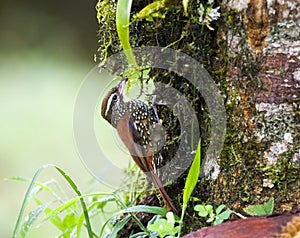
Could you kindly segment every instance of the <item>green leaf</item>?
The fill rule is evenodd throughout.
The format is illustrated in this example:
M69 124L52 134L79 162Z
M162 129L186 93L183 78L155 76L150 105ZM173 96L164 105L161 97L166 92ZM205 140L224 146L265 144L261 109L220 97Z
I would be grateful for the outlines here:
M187 15L187 9L189 0L182 0L182 2L184 10L184 14Z
M216 213L217 215L221 213L221 211L226 207L223 203L222 205L219 205L216 210Z
M125 218L120 221L119 220L115 226L114 226L112 231L110 235L109 233L109 238L112 238L117 237L117 233L126 225L131 218L131 216L129 215L125 217Z
M258 216L267 215L272 213L274 208L274 199L272 196L267 202L261 205L252 205L248 207L243 209L247 214L254 216Z
M223 221L228 220L232 212L230 209L227 209L227 210L223 212L216 216L215 220L213 224L213 225L217 225L222 223Z
M142 230L147 231L146 230L137 218L131 213L142 212L151 213L160 215L164 217L165 217L167 213L166 209L159 207L142 205L138 205L136 206L131 207L124 209L123 209L114 214L114 216L108 219L103 225L100 231L100 237L103 237L105 227L111 220L118 216L122 215L126 213L130 213L131 217L136 221Z
M116 25L118 36L120 40L123 49L129 64L131 64L137 68L137 64L134 56L132 50L129 39L129 26L130 14L132 2L132 0L118 0L117 4L116 15Z
M17 181L24 182L28 182L32 179L26 177L20 176L14 176L16 177L11 177L6 179L6 180L11 181Z
M68 229L74 228L78 221L78 217L74 214L72 213L70 213L66 215L63 221L63 223L65 228L70 228Z
M197 151L195 157L191 166L186 180L184 189L183 194L183 202L184 206L187 206L188 201L197 183L200 171L201 153L201 144L199 140Z
M195 187L197 183L200 172L201 154L201 141L199 140L197 149L196 154L189 171L185 184L183 194L183 203L181 215L180 224L182 225L185 212L187 205L188 202ZM181 225L179 227L178 236L176 237L180 237L181 229Z
M55 216L54 217L50 219L51 223L61 231L64 231L64 226L63 221L59 218L61 217ZM36 197L34 198L38 206L39 204L39 206L43 205L43 202ZM44 212L46 215L52 211L52 209L48 207L44 210Z
M62 212L68 208L72 206L81 198L78 197L76 197L66 202L60 206L47 213L47 215L44 219L43 222L47 221L48 220Z
M21 231L21 237L26 237L26 235L29 230L33 225L34 223L43 212L51 203L49 202L50 203L46 203L40 206L36 209L35 210L30 212L28 216L26 218L22 226Z
M266 205L265 208L266 212L269 214L273 213L274 207L274 197L271 197L265 205Z
M137 233L132 235L128 238L144 238L148 237L146 233L144 232L139 232Z
M116 198L113 196L108 196L103 198L102 198L94 202L88 207L88 211L90 211L96 206L98 207L100 203L102 205L104 203L112 202L116 201ZM84 220L84 215L83 212L78 220L77 225L76 237L79 238L80 236L81 231ZM101 208L103 206L100 206L100 210ZM107 195L109 195L108 193Z
M17 218L16 224L15 224L12 236L13 238L17 237L18 230L20 229L20 226L22 218L24 214L25 209L27 205L28 201L30 197L31 192L34 186L36 180L39 175L44 169L49 167L53 167L53 165L49 164L48 164L40 167L36 172L31 180L31 181L27 190L23 201Z
M166 219L162 218L157 220L154 223L147 226L148 230L155 233L157 232L159 236L160 237L164 237L168 235L174 236L178 231L179 227L174 227L174 223L173 225L172 223L167 221Z
M157 214L162 216L166 216L167 212L166 209L160 207L152 206L141 205L137 205L137 206L130 207L122 210L116 213L115 215L120 215L126 213L140 212L144 212L148 213Z
M213 206L211 205L206 205L205 208L210 216L214 216Z
M232 212L230 209L225 210L227 211L221 212L226 206L222 204L223 205L218 206L214 213L213 206L209 204L207 205L196 205L194 208L195 211L198 211L198 215L201 217L205 217L209 216L209 218L205 221L208 223L212 223L213 221L213 225L216 225L221 223L225 220L227 220Z
M86 227L88 232L89 238L91 238L93 237L93 233L92 230L88 213L86 206L86 204L83 198L81 193L76 185L73 181L63 170L56 166L55 167L60 173L67 181L72 188L77 194L80 198L80 200L84 215L86 223Z
M64 231L65 228L64 227L63 221L61 220L59 216L55 216L51 218L50 221L53 225L61 231ZM47 209L46 208L44 212L47 216L48 213L52 212L52 209L48 208Z
M17 237L23 215L28 202L33 192L37 193L36 192L36 188L33 187L36 183L37 178L43 170L49 167L53 167L62 175L72 188L77 194L79 198L83 211L87 229L89 237L92 238L93 234L85 202L81 194L81 193L73 181L63 170L56 166L51 164L48 164L41 166L36 172L31 180L27 190L20 210L18 216L13 232L12 237L15 238ZM54 212L50 209L50 211L46 206L43 210L48 217L50 217L49 214L51 214L52 218L51 217L51 222L55 222L58 226L62 225L58 219L52 219L56 216L53 216ZM41 188L37 188L39 189L42 188L53 194L54 194L53 190L47 186L43 184L36 184ZM30 228L29 224L30 225L32 221L38 213L36 213L40 210L38 210L29 215L33 216L29 219L31 220L27 225L26 227ZM22 229L22 233L27 232L26 229Z
M233 212L229 209L227 209L227 210L223 212L220 214L219 213L219 217L223 219L223 220L227 220L230 216L232 213Z
M198 211L198 215L201 217L206 217L208 216L208 212L206 208L204 207L206 206L200 205L196 205L194 208L195 211Z
M167 222L173 224L174 225L175 224L175 220L173 212L169 212L166 214Z
M157 0L151 3L146 6L134 16L134 18L141 19L145 19L148 21L153 21L153 17L158 17L163 18L165 17L164 14L159 13L159 10L161 10L167 7L171 3L166 0Z

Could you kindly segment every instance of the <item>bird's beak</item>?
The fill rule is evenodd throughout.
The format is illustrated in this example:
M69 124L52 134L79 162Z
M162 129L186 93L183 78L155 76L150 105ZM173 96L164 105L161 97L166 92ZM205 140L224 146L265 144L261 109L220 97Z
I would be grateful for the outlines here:
M117 86L118 90L120 95L123 95L125 86L128 80L128 78L123 78L119 83Z

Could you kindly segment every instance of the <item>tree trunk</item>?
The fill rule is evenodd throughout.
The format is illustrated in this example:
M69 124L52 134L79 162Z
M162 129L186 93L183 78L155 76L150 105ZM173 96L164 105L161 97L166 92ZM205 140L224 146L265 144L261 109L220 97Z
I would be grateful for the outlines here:
M210 7L215 9L219 6L220 18L205 24L201 15L201 4L207 7L209 3L196 0L189 0L188 15L184 15L182 1L166 1L166 7L157 11L161 17L153 17L153 21L141 20L130 24L130 41L133 46L167 46L185 53L200 62L208 71L217 85L223 97L226 111L227 130L224 145L220 155L215 159L220 170L213 177L211 171L204 171L202 177L192 195L202 202L218 205L223 204L238 212L249 204L259 204L267 201L272 195L275 199L275 211L281 212L300 203L300 135L299 131L300 117L300 32L300 2L285 0L280 1L252 0L248 2L236 0L217 2ZM117 35L114 21L116 5L110 1L99 1L98 8L102 14L97 16L100 24L99 39L100 44L99 53L100 60L105 60L105 57L121 51ZM192 96L186 93L190 98L197 113L201 130L202 145L205 151L209 143L208 139L211 132L209 114L203 98L199 94ZM188 92L194 89L188 84L179 76L153 71L150 75L154 81L171 82L173 86L182 92ZM194 204L190 203L184 229L185 234L204 225L193 210ZM176 185L167 189L174 201L182 201L182 192L185 176L181 176ZM133 1L131 12L135 14L152 1Z

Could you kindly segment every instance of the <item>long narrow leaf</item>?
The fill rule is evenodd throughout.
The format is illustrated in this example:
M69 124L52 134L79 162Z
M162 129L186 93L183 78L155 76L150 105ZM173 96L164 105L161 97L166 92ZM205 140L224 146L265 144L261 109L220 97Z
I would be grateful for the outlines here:
M60 213L62 212L73 205L77 203L76 202L81 198L78 197L76 197L66 202L57 208L53 210L50 213L49 211L47 215L43 220L43 222L45 222L52 218L56 216Z
M162 216L166 216L167 213L166 209L160 207L152 206L140 205L135 206L131 207L121 210L114 215L121 215L125 213L142 212L150 213L154 214L157 214Z
M197 183L200 172L201 154L201 141L199 141L195 157L190 168L185 184L184 190L183 193L183 204L181 216L179 229L177 238L178 237L179 238L180 236L182 225L183 220L186 208L191 195Z
M184 11L185 15L187 15L187 9L189 0L182 0Z
M7 178L4 180L11 181L16 181L23 182L27 182L31 181L31 179L26 177L20 176L15 176L13 177Z
M30 191L30 198L33 197L35 197L37 193L43 190L48 192L58 200L58 201L63 202L63 199L48 185L50 185L54 184L62 194L66 195L62 189L59 185L56 180L52 179L44 183L41 183L37 181L35 183L36 187ZM6 180L12 181L25 182L30 182L32 178L29 178L21 176L17 176L15 177L7 178ZM28 200L30 200L29 198Z
M111 197L106 197L94 202L89 206L87 210L88 210L89 213L95 206L96 206L104 202L115 202L116 200L117 199L113 196L109 196ZM84 219L84 214L81 214L77 222L76 237L77 238L81 237L80 236L81 231Z
M80 200L84 215L86 223L87 230L88 232L89 238L91 238L93 237L93 233L92 230L88 213L86 206L86 204L82 195L78 188L71 178L61 169L59 167L55 166L55 167L60 173L67 181L72 188L77 194L80 198Z
M197 151L195 157L191 166L186 180L184 189L183 194L183 205L186 206L187 206L188 201L197 183L200 171L201 153L201 145L199 140Z
M129 64L131 64L137 68L137 64L134 56L132 50L129 39L129 26L130 14L132 2L132 0L118 0L117 4L116 15L116 25L118 36L120 40L122 47L127 58Z
M48 212L46 217L43 220L43 222L45 222L52 218L56 216L60 213L67 209L73 205L77 203L76 202L82 198L87 197L95 196L96 195L100 195L97 193L91 193L89 194L85 194L81 196L78 196L69 200L69 201L64 202L63 204L58 207L54 209L50 212ZM108 193L108 194L103 193L106 195L109 195L109 197L105 197L97 201L98 204L102 202L106 202L115 201L115 198Z
M61 231L64 231L65 227L62 220L61 220L59 216L55 216L51 218L50 221L55 227ZM46 208L44 212L46 215L51 212L52 212L52 209L48 208Z
M50 201L49 203L47 203L43 204L33 211L30 212L25 220L26 221L22 224L21 233L21 237L26 237L27 233L31 227L32 227L34 223L43 212L51 203Z
M80 214L82 215L80 216L77 223L76 238L79 238L80 236L81 231L84 220L84 214ZM93 202L88 208L89 213L94 207L100 203L102 202L100 202L96 201L98 202ZM112 201L115 201L114 197Z
M63 222L58 216L54 216L54 217L50 219L51 223L55 226L61 231L65 230L64 229L64 225ZM36 197L34 199L36 203L36 204L40 206L44 204L43 202ZM52 209L48 207L46 207L44 211L44 212L46 215L51 212L52 212Z
M30 196L31 191L33 188L36 180L39 175L44 169L49 167L53 167L55 165L48 164L40 167L36 172L33 177L25 194L25 196L19 212L17 220L15 225L14 228L12 236L13 238L17 237L17 234L20 228L21 221L24 214L25 209Z
M131 216L129 215L127 216L116 224L113 229L110 235L109 236L110 238L114 238L117 237L117 233L126 225L131 218Z
M144 212L156 214L163 216L166 216L167 212L166 209L159 207L142 205L139 205L131 207L121 210L114 214L114 216L107 220L103 225L100 232L100 237L103 237L104 230L106 226L111 220L117 216L127 213L131 213L131 217L137 222L139 222L133 213L138 212ZM147 232L146 228L144 231ZM142 224L137 224L140 225Z

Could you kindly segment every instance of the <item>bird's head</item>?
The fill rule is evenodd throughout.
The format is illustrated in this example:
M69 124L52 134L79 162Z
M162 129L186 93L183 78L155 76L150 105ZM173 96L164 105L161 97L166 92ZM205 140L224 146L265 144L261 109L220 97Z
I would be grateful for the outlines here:
M128 80L127 78L123 78L119 83L118 85L114 87L107 93L102 102L101 109L101 116L111 124L112 124L112 126L116 127L118 121L122 116L125 112L124 108L122 107L124 104L124 90L126 83Z

